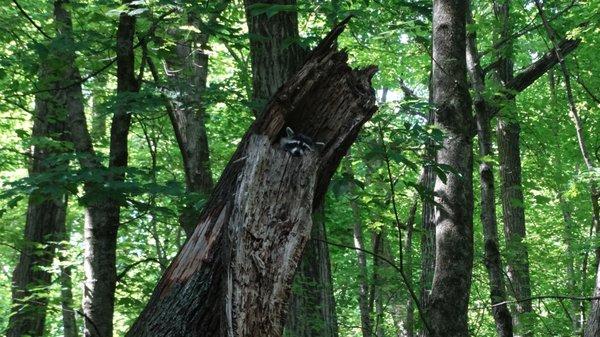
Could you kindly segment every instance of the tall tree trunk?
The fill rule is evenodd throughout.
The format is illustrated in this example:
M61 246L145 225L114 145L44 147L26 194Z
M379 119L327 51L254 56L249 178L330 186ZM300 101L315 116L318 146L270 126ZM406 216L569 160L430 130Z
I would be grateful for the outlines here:
M531 285L529 267L528 249L524 242L526 234L523 191L521 177L520 142L520 126L518 120L518 116L513 99L508 99L500 103L502 111L498 119L498 144L500 168L502 205L504 230L508 256L508 274L514 295L517 300L514 318L515 328L524 336L532 336L531 322L532 318ZM507 41L498 53L497 77L504 86L510 83L513 79L512 43ZM499 28L498 39L510 39L512 32L510 18L510 0L494 1L494 10L499 21Z
M120 220L119 213L123 200L121 192L113 189L116 183L124 181L124 170L127 165L127 139L131 118L131 95L139 89L134 74L133 38L135 29L135 18L122 12L117 33L117 88L119 103L112 119L110 145L109 168L104 167L94 150L88 129L83 104L83 97L81 87L81 77L75 65L75 51L71 48L65 48L62 55L67 65L65 70L69 84L65 90L70 133L79 162L83 170L103 177L105 181L99 182L95 178L84 183L85 220L84 229L84 267L85 277L83 307L84 319L84 336L89 337L99 337L112 336L112 321L114 309L114 295L116 279L116 239ZM55 1L55 12L61 28L62 37L73 44L72 25L69 13L61 6L68 1Z
M431 165L425 165L423 169L423 176L420 183L429 194L422 199L422 206L421 219L422 217L420 244L420 253L421 257L420 264L421 270L419 282L420 296L420 302L424 304L428 303L431 290L435 265L435 244L436 240L435 223L435 210L433 200L436 175ZM436 159L436 152L435 145L432 140L428 140L426 144L425 152L425 160L430 163L434 163ZM434 109L429 109L427 121L427 125L433 125L435 120L435 114ZM430 77L429 90L429 103L433 105L433 94L431 86L431 79Z
M480 165L481 197L481 221L483 225L484 239L485 265L488 272L492 310L498 336L505 337L513 336L512 318L506 302L507 298L504 281L504 275L499 248L496 214L496 207L493 162L485 159ZM467 35L467 65L471 86L474 90L475 97L473 106L476 114L477 132L479 147L479 153L482 158L493 158L491 121L493 114L493 109L485 99L485 80L483 71L479 63L475 33L470 31ZM472 22L472 15L469 11L468 22Z
M333 337L338 336L337 323L337 318L334 311L335 307L331 274L331 270L325 225L325 213L319 204L313 214L313 227L310 235L311 239L307 243L299 266L294 279L293 292L290 299L290 304L285 327L287 337Z
M577 291L571 295L582 296L577 286L577 278L575 274L575 252L573 247L574 241L574 224L571 213L571 208L567 200L564 198L561 186L561 176L564 170L561 160L557 160L552 164L556 168L558 185L555 190L556 195L558 199L564 223L563 236L563 240L566 247L566 270L568 287L572 292ZM579 332L584 322L584 311L585 307L581 301L573 299L571 302L571 309L570 314L573 319L573 332ZM549 88L551 100L551 106L556 107L558 102L557 95L555 74L553 70L548 71L549 83ZM555 147L559 153L562 147L560 142L556 142ZM559 137L556 131L554 136Z
M131 120L132 94L138 91L138 85L135 77L133 39L134 39L136 18L124 12L120 15L116 36L117 72L117 98L119 102L113 115L110 133L110 150L107 177L108 190L101 186L87 183L86 196L94 200L87 205L84 232L85 247L84 256L85 286L83 303L84 321L84 336L89 337L112 336L113 327L114 301L116 282L116 254L117 234L120 223L120 207L124 200L122 192L109 190L113 186L124 181L128 155L128 136ZM88 169L97 169L101 166L98 159L93 155L94 164L89 166L82 162L82 166ZM81 153L90 156L92 151L91 142L85 152L80 150L89 140L83 140L79 149ZM72 130L72 134L77 135L81 138L89 138L87 131L77 132Z
M296 5L296 0L244 0L248 30L250 38L250 55L252 66L253 101L252 106L256 116L277 90L302 64L305 55L299 43L298 23ZM274 6L290 6L295 8L282 10L269 18L266 13L255 15L255 10L266 4Z
M282 11L271 17L265 14L253 15L253 9L257 4L282 5L296 6L296 0L283 0L267 1L245 0L246 14L250 36L250 55L252 62L252 76L254 108L255 114L276 92L279 87L302 65L305 55L299 44L297 10L291 10ZM290 336L299 337L321 336L326 337L337 337L337 319L335 315L335 303L333 299L329 254L327 243L317 240L309 240L306 244L299 270L296 274L300 281L301 290L292 294L288 316L288 322L286 330ZM320 219L313 227L312 234L318 237L324 237L324 214L314 213L314 218ZM315 209L324 210L325 204L315 205ZM300 323L301 317L307 320ZM321 309L315 311L315 306ZM310 316L305 315L310 312Z
M409 212L409 216L406 222L406 241L404 249L404 255L406 259L404 268L405 268L410 280L412 280L413 270L413 240L415 220L416 210L419 203L415 200ZM405 327L406 332L405 337L414 337L415 334L414 329L415 322L414 317L414 310L415 304L413 299L409 294L407 297Z
M590 312L588 320L585 327L584 333L584 337L595 337L600 336L600 299L592 300L592 308ZM593 296L596 298L600 297L600 264L598 264L596 275L595 290L594 288Z
M72 289L72 267L66 253L68 249L70 234L67 230L66 226L66 222L64 219L58 224L63 226L59 226L60 240L58 258L60 262L60 273L59 280L61 290L60 298L63 322L63 333L64 337L74 337L78 336L78 331L76 321L75 312Z
M65 223L67 206L66 194L46 192L52 183L47 186L36 186L36 189L29 197L25 222L24 239L20 252L19 260L12 276L12 301L11 314L6 333L8 337L43 336L48 296L46 289L51 284L51 275L48 270L55 255L56 242L60 240ZM33 141L32 156L29 169L29 177L35 178L41 175L58 175L67 170L68 163L59 157L68 150L60 143L66 141L66 120L65 107L67 103L62 86L65 80L64 63L56 47L49 46L50 52L44 56L40 56L40 70L38 74L39 87L45 89L36 94L33 121L33 129L31 137Z
M346 21L336 27L312 53L304 67L282 87L247 132L224 172L200 218L200 224L167 270L146 307L126 336L187 336L200 334L214 336L281 336L292 278L312 225L311 214L313 205L318 205L324 196L329 181L344 154L354 140L360 128L373 113L375 101L369 80L376 70L372 67L355 72L345 65L347 57L344 52L336 52L333 46ZM316 140L324 140L326 144L320 153L294 159L275 145L286 125Z
M352 211L353 227L353 238L354 246L356 249L358 268L357 267L358 277L358 298L362 336L365 337L371 337L373 332L372 327L372 323L370 315L371 312L369 302L369 282L366 256L364 251L365 249L363 237L362 222L359 206L354 199L350 199L350 207ZM348 160L345 169L345 170L348 175L353 178L353 173L351 164ZM355 188L353 184L351 195L354 197L355 192Z
M206 104L204 100L204 94L206 90L208 73L208 54L204 51L208 49L209 34L204 31L197 34L188 34L186 38L177 37L177 32L173 30L172 34L177 40L170 56L167 60L166 74L169 80L169 87L175 94L166 96L170 98L168 111L182 157L187 191L205 198L209 195L213 187L213 183L210 165L208 140L206 129ZM197 223L195 216L199 212L194 206L197 200L192 200L184 208L180 217L180 222L187 235L191 235ZM229 0L220 0L205 27L213 25L229 3ZM187 24L201 30L203 29L196 12L189 12L187 20Z
M468 90L465 47L467 2L458 2L447 0L435 0L433 7L433 100L435 107L435 123L445 134L442 148L437 151L437 163L452 167L454 172L448 174L445 182L438 177L435 186L436 215L435 219L436 231L436 258L432 289L429 301L426 305L427 318L429 322L431 336L461 337L468 336L467 312L473 261L473 240L472 143L474 123L471 113L471 101Z

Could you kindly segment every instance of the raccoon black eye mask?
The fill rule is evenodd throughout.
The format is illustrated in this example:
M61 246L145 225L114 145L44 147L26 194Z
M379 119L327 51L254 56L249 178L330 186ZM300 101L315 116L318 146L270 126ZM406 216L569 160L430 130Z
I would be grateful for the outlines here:
M282 149L290 154L295 157L300 157L304 155L309 151L314 151L319 147L325 144L321 142L315 142L309 137L302 134L295 134L293 130L289 127L286 127L286 136L282 137L280 141L280 145Z

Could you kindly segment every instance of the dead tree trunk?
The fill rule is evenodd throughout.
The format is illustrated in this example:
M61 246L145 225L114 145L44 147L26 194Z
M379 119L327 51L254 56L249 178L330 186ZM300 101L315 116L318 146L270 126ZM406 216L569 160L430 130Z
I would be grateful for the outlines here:
M361 127L375 111L375 97L369 81L376 69L353 70L346 64L347 55L334 49L336 38L344 29L346 21L334 29L312 53L300 71L280 88L262 113L246 133L221 178L199 219L199 225L156 287L149 303L126 336L281 336L292 278L311 228L312 207L322 200L329 181L343 156L356 137ZM319 154L294 159L274 145L286 125L326 144Z

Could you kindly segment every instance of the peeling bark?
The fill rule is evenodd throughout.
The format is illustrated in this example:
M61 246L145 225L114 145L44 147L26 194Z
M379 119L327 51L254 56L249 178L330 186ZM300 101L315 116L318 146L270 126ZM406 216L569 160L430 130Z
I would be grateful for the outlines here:
M199 219L199 225L159 282L148 304L126 336L281 336L292 277L310 231L312 207L322 201L329 181L343 156L356 137L361 127L375 111L375 100L370 80L375 71L374 67L356 71L348 67L346 53L335 51L334 42L345 26L346 20L332 31L314 51L299 72L280 88L262 113L247 132L223 173ZM267 137L270 144L274 144L286 125L326 144L317 157L291 158L280 150L266 145L263 135ZM256 182L263 178L278 182L272 186L263 186L264 196L260 195ZM270 169L281 170L287 167L283 175L270 174ZM253 204L252 198L261 200L260 204ZM241 261L252 261L249 265L241 265ZM316 169L316 179L310 176ZM255 222L260 215L261 223ZM249 307L259 309L249 311Z

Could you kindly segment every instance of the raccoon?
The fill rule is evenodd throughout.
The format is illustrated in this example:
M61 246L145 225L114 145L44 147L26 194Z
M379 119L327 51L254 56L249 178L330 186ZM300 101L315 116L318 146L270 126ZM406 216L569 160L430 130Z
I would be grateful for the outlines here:
M282 149L290 154L295 157L300 157L304 155L309 151L315 151L319 147L324 146L324 143L320 142L315 142L309 137L302 134L295 134L293 130L289 127L286 127L286 136L282 137L280 141L280 145Z

